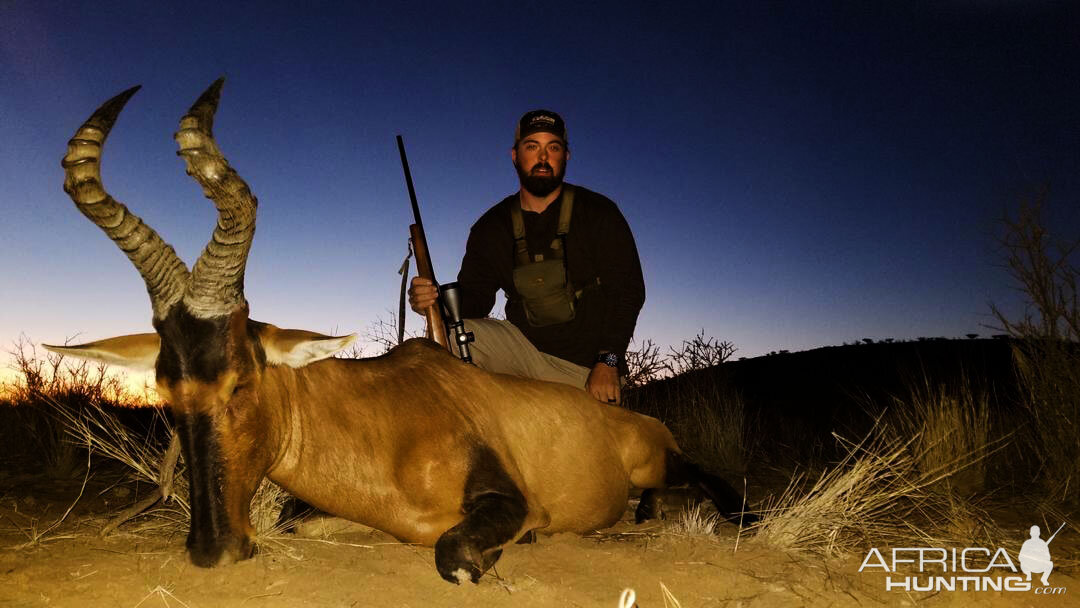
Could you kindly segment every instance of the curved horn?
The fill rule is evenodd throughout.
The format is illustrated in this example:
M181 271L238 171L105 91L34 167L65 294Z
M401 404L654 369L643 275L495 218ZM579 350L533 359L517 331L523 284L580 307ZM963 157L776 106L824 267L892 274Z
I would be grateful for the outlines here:
M180 148L178 154L185 159L188 174L195 178L201 186L206 197L213 201L218 210L218 221L211 239L192 269L192 279L184 296L185 305L197 316L208 317L229 314L244 304L243 283L246 261L254 233L257 201L244 181L229 165L218 148L212 134L213 117L217 107L224 78L214 82L199 98L180 122L180 129L174 136Z
M120 112L128 101L140 87L136 86L114 97L98 108L69 141L67 153L61 162L65 172L64 188L81 212L104 231L125 253L143 277L149 294L155 319L164 318L172 306L181 298L188 280L188 271L171 246L164 242L156 232L104 190L100 173L100 159L104 143Z

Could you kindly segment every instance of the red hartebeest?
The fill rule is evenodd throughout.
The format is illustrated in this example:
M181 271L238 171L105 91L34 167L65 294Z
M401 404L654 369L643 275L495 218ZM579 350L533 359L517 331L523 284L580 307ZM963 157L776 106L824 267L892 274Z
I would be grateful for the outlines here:
M284 329L249 319L243 291L244 268L254 231L257 200L220 152L210 131L222 80L215 82L183 117L175 137L188 169L220 212L213 236L190 272L168 244L104 190L99 173L102 146L119 113L137 87L106 102L76 131L63 161L66 190L80 211L107 233L129 257L145 280L152 304L155 333L119 337L72 347L48 347L69 355L155 370L157 388L173 412L189 474L191 525L186 544L193 564L210 567L250 557L253 547L249 502L260 481L266 476L315 508L380 529L403 541L434 547L438 573L451 582L477 578L495 562L504 547L532 531L583 533L613 525L625 509L631 487L650 489L686 480L699 486L725 514L737 517L742 498L724 481L705 473L684 459L669 431L659 420L597 402L585 392L568 386L493 374L461 362L426 340L412 340L384 356L360 361L328 358L355 339ZM643 500L637 516L649 518L654 500Z

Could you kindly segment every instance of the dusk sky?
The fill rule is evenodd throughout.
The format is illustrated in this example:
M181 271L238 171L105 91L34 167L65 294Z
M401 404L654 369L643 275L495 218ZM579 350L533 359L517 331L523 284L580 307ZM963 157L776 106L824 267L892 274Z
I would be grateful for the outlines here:
M184 171L172 138L181 115L214 78L227 78L214 130L219 146L260 199L258 227L245 281L253 318L284 326L339 333L362 332L397 308L400 267L412 218L393 136L403 134L439 280L454 280L470 226L486 209L518 187L508 156L515 122L524 111L542 107L560 112L567 122L572 155L566 178L617 201L635 233L648 292L635 337L666 345L703 333L735 343L740 357L874 339L991 334L990 301L1020 311L995 243L997 219L1034 185L1051 183L1054 228L1075 238L1080 229L1080 17L1076 2L625 3L456 3L96 2L0 1L0 208L0 257L4 265L0 342L9 346L22 332L36 343L90 340L150 329L151 310L142 279L116 246L78 212L63 191L60 162L68 138L101 102L132 85L144 85L121 116L104 151L105 188L158 231L190 265L211 236L214 208ZM420 329L421 318L409 312L409 328Z

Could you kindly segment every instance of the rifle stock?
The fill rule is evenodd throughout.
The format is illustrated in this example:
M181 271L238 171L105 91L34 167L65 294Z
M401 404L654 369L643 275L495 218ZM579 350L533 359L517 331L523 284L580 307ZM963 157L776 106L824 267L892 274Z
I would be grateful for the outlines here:
M437 286L433 271L433 268L427 248L422 226L412 223L409 228L415 256L418 275L431 281ZM428 308L425 312L427 327L427 337L452 352L448 338L444 320L439 310L438 301L436 304Z

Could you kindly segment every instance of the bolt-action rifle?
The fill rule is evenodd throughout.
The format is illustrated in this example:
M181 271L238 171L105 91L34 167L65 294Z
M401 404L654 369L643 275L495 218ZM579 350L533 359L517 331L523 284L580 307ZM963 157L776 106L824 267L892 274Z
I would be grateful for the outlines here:
M397 142L415 221L410 227L410 233L414 254L416 258L418 275L431 281L439 292L437 303L425 311L427 326L427 337L452 352L442 309L446 308L450 321L450 325L454 332L454 341L458 346L460 358L467 363L472 361L468 343L473 341L473 333L464 331L464 325L460 315L458 292L458 284L454 282L439 286L435 277L409 166L402 137L398 134Z

